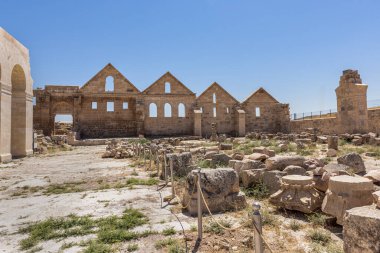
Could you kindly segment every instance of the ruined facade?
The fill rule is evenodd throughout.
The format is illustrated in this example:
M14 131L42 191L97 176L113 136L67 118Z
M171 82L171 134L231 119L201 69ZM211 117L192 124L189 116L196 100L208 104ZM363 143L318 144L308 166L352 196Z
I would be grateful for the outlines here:
M58 114L70 114L73 118L73 130L83 138L120 137L144 135L149 136L193 135L211 136L211 123L216 123L217 132L236 136L244 136L247 131L256 131L271 132L288 131L289 123L289 105L281 104L262 88L255 92L243 104L238 101L218 84L213 82L199 97L169 72L165 74L143 91L139 91L132 83L110 64L108 64L92 78L81 87L77 86L64 86L48 85L43 89L33 90L36 101L34 108L34 128L43 130L45 135L53 134L55 117ZM114 82L112 89L108 90L106 84L109 79Z
M32 154L33 150L33 123L32 118L33 110L33 106L32 102L33 96L32 86L33 82L30 71L29 54L29 50L4 30L0 26L0 162L8 161L15 157L20 157Z

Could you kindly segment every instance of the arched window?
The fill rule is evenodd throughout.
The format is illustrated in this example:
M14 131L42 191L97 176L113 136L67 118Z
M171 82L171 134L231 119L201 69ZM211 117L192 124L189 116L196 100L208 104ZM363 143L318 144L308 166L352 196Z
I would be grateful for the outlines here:
M226 107L226 113L229 114L229 107Z
M113 92L114 90L114 78L112 76L108 76L106 79L105 91L108 92Z
M170 82L165 82L165 93L171 93L171 86Z
M256 107L255 109L256 117L260 117L261 116L261 112L260 107Z
M154 103L150 103L149 108L149 117L157 117L157 105Z
M213 93L213 102L215 105L216 101L216 95L217 94Z
M213 110L213 117L215 118L217 115L216 107L214 105Z
M164 108L164 117L172 117L172 108L170 104L169 103L165 103Z
M185 109L185 105L182 103L181 102L178 106L178 117L184 117L186 116Z

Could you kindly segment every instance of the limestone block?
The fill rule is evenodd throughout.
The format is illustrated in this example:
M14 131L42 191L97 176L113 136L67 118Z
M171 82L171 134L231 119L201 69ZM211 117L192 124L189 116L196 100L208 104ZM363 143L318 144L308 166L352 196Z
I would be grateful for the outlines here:
M240 192L238 174L232 168L218 168L216 169L201 169L201 188L207 204L209 207L212 213L222 212L228 210L236 210L244 208L247 206L244 193ZM183 203L184 205L191 201L187 209L191 215L197 215L197 189L193 190L197 181L198 170L192 170L187 177L186 190L183 196ZM207 213L206 207L202 200L202 212Z
M245 170L241 172L241 179L243 187L250 187L254 185L254 184L258 184L262 182L263 180L264 169L253 169L251 170Z
M364 175L364 177L369 179L371 180L375 183L379 183L380 181L380 169L375 169L368 172L368 173Z
M337 218L337 223L342 224L345 211L350 208L373 204L372 192L374 188L372 181L366 178L362 177L355 177L343 175L344 176L339 176L331 177L329 181L329 185L322 206L322 211L333 216Z
M177 176L184 176L192 170L191 163L192 157L191 152L185 152L178 154L172 153L174 154L167 154L167 162L168 166L170 163L170 159L174 160L173 161L173 174Z
M228 143L221 143L220 146L220 150L232 150L233 149L233 145Z
M336 157L337 155L337 150L333 149L329 148L331 149L328 149L327 153L326 151L326 156L329 157Z
M378 209L379 207L380 209L380 191L377 191L373 193L374 202Z
M265 154L259 153L255 153L251 154L247 156L245 156L246 159L255 160L265 162L265 160L269 158L269 156Z
M305 175L306 171L303 167L292 165L287 166L283 171L286 172L287 175Z
M281 185L281 178L284 176L286 176L286 172L275 170L269 171L265 170L263 174L263 183L267 188L270 194L272 194L279 190Z
M369 205L365 206L357 207L347 210L344 221L343 226L344 253L369 253L380 252L380 209L378 209L373 205Z
M356 153L349 153L345 155L340 157L337 159L338 163L339 164L343 164L348 166L355 171L353 172L356 173L365 172L365 168L366 169L363 161L360 155Z
M266 160L266 169L269 170L281 170L281 171L290 165L303 166L303 164L305 160L305 158L301 156L275 156L277 157L272 157Z
M310 213L317 209L321 206L324 194L313 187L314 185L312 177L307 176L293 175L290 175L282 177L281 182L281 189L275 193L270 196L269 200L272 204L291 210L295 210L306 213Z
M213 167L220 165L221 166L227 166L229 162L231 159L231 157L223 153L217 153L219 154L214 154L211 159L213 160L211 162Z
M328 136L327 140L328 142L328 149L331 149L338 150L338 144L339 138L336 136Z

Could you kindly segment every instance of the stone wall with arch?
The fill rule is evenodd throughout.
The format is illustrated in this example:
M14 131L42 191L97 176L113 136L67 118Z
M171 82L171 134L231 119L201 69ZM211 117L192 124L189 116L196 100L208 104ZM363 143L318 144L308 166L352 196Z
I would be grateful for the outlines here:
M33 83L30 70L29 50L8 33L4 29L0 27L0 162L8 161L15 157L20 157L32 154L33 152Z

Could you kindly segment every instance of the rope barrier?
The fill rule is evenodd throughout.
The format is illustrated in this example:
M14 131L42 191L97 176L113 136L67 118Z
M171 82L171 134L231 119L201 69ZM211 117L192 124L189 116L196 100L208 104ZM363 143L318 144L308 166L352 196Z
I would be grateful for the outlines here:
M246 225L250 220L248 218L247 222L246 222L239 226L235 228L228 228L219 223L213 215L208 206L204 196L203 193L203 192L198 182L197 181L201 195L202 198L207 210L210 215L210 216L218 225L224 229L229 231L233 231L238 229ZM255 222L252 222L256 231L260 236L262 239L264 243L267 247L271 253L273 253L273 251L270 247L269 245L264 238L262 234L261 234L256 226Z

